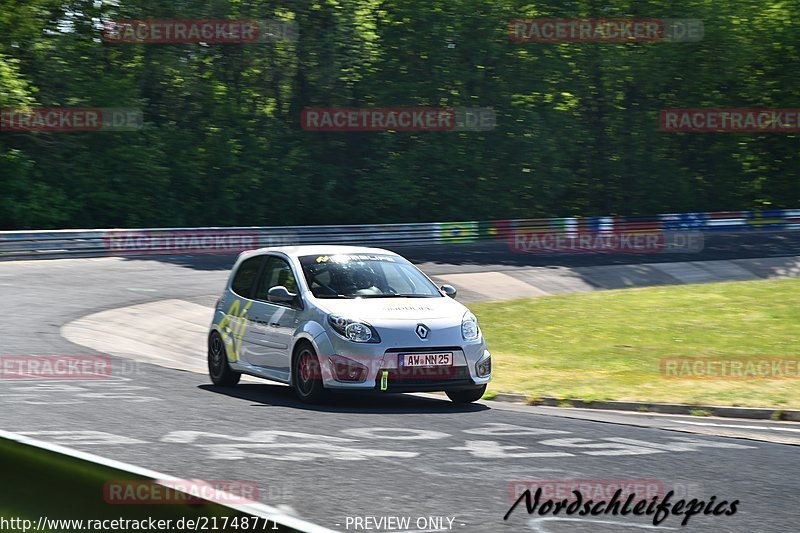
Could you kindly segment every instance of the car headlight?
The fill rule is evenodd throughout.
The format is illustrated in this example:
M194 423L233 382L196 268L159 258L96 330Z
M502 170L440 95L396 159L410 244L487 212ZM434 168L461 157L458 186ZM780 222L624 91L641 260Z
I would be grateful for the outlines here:
M373 327L366 323L361 321L348 319L338 315L329 315L328 320L333 329L343 337L353 342L362 343L377 343L381 342L380 338L377 332Z
M468 341L475 340L479 337L480 333L478 325L477 319L471 312L467 311L462 320L461 330L463 339Z

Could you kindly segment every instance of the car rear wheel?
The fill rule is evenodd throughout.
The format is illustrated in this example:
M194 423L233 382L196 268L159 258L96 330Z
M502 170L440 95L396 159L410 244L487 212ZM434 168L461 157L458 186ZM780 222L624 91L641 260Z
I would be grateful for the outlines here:
M461 390L445 391L447 396L455 403L471 403L480 399L485 393L487 387L485 384L475 389Z
M296 394L301 401L308 403L317 403L323 400L327 397L327 392L323 384L320 364L317 356L312 347L308 344L304 343L299 348L294 360L293 377L292 382Z
M215 385L226 386L235 386L239 381L241 377L241 373L232 370L228 363L225 347L221 335L215 331L209 336L208 349L208 367L211 380Z

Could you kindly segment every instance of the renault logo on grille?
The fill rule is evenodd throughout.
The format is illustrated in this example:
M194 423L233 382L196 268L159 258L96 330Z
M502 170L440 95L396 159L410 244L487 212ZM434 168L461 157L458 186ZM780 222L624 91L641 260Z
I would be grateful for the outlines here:
M424 340L427 339L429 332L430 331L428 327L423 324L418 324L416 327L415 331L419 338Z

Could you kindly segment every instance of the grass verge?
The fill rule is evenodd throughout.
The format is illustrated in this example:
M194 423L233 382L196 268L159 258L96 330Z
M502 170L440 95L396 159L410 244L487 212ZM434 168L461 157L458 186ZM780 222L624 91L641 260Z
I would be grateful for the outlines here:
M199 524L215 524L214 517L218 518L217 525L225 518L242 520L250 515L212 503L179 503L167 504L157 501L128 505L107 504L104 489L107 482L143 482L146 478L80 459L0 437L0 464L2 468L2 482L0 486L0 520L15 520L10 529L0 527L0 531L23 531L17 527L22 519L30 521L33 525L27 525L29 531L36 530L40 516L50 520L146 520L171 520L174 531L180 520L193 520L201 531ZM43 519L43 526L37 533L53 533L83 530L98 531L103 528L64 524L58 525ZM259 519L258 529L295 533L295 529L272 523L266 524L264 519ZM255 521L249 518L247 527L248 531ZM138 529L131 526L125 530ZM227 531L235 530L228 526Z
M493 380L489 391L522 393L533 396L571 397L592 400L618 400L800 409L800 379L696 379L666 378L660 371L660 358L709 356L723 358L760 357L791 357L800 360L800 279L782 279L614 290L498 302L469 304L479 320L493 356Z

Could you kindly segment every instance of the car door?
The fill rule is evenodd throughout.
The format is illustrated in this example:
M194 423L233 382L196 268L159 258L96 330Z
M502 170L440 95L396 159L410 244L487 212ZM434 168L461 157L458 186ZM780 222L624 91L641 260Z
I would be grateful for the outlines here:
M291 350L294 333L299 321L299 307L295 304L284 304L269 302L268 297L269 289L276 286L284 286L291 292L297 293L296 277L290 265L283 257L269 255L262 271L254 297L254 301L249 314L251 335L247 338L252 345L248 350L248 362L280 378L288 379L291 360Z
M252 299L256 290L258 280L265 259L263 255L245 259L238 267L229 287L219 305L220 310L225 314L220 323L220 332L226 345L230 359L235 362L247 360L247 353L248 345L246 338L249 325L248 317L254 301Z

